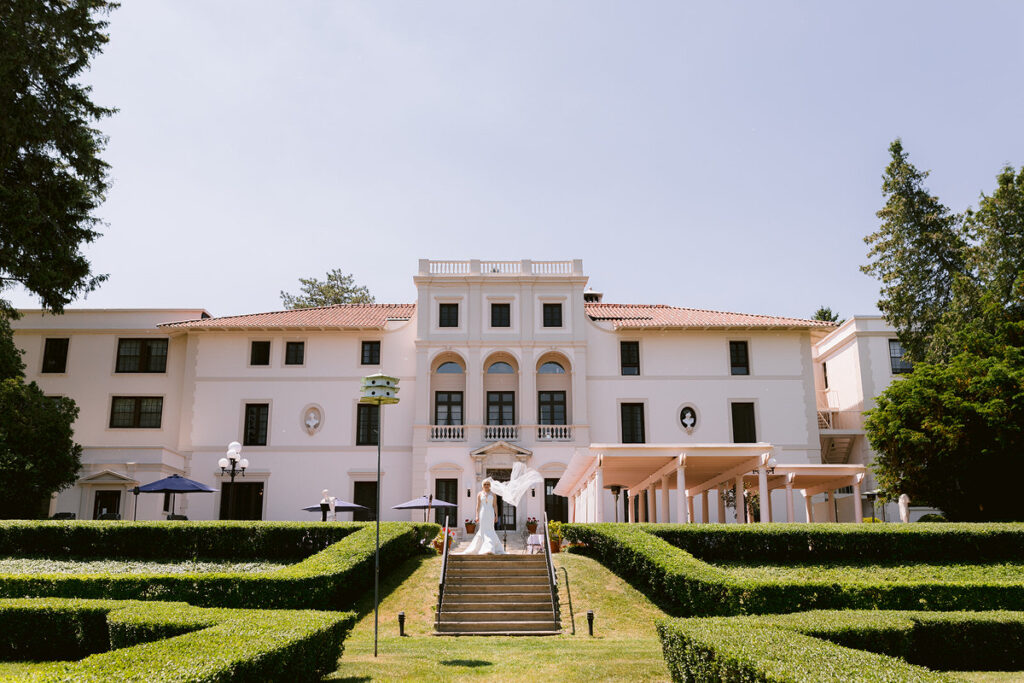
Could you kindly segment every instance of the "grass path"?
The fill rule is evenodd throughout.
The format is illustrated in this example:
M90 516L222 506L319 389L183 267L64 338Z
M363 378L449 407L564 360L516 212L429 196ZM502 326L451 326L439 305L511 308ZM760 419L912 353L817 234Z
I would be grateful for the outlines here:
M346 681L390 680L511 680L516 679L574 681L612 680L659 681L669 680L653 621L664 614L648 599L596 561L580 555L562 553L555 556L560 581L563 635L542 637L441 637L431 635L441 558L413 558L385 580L380 613L379 657L374 658L372 600L359 605L362 616L345 644L345 651L338 668L327 680ZM571 635L569 608L561 566L567 569L576 619L576 636ZM405 611L407 638L398 637L397 612ZM595 637L587 636L586 610L595 611Z

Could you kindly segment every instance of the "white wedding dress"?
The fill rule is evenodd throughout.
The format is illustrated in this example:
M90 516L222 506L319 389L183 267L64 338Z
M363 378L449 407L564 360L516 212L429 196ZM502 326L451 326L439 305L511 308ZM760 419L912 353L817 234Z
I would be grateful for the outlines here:
M478 495L480 506L479 520L476 532L467 549L460 554L476 555L481 554L493 554L500 555L505 553L502 543L495 530L494 494L481 492Z

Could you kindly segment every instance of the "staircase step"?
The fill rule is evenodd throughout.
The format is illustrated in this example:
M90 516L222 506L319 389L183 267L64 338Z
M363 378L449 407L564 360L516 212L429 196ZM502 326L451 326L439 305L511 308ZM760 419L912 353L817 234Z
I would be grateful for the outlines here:
M549 582L547 576L518 576L514 575L510 576L496 576L492 575L482 576L474 576L452 575L447 578L445 586L487 585L497 586L516 585L541 585L548 586Z
M492 576L533 576L547 579L548 575L545 567L535 568L529 567L503 566L499 568L484 568L480 569L476 568L449 567L447 574L448 579L459 577L486 578Z
M441 615L441 623L462 622L531 622L549 620L554 620L550 607L546 610L524 611L517 612L499 611L455 611L451 612L444 610Z
M531 584L513 583L493 584L477 582L469 582L462 584L448 584L445 589L445 596L463 594L485 594L490 596L514 594L537 594L550 595L550 589L548 583L535 583Z
M551 601L534 600L522 602L516 602L476 601L452 600L444 599L442 606L442 614L452 611L500 611L511 612L551 610Z
M442 622L437 625L437 631L443 633L472 632L476 633L501 631L505 632L512 631L525 632L548 631L559 631L559 626L552 619L534 621L518 621L512 622L508 621Z
M449 554L448 559L449 563L458 562L501 562L514 563L537 562L546 562L545 556L539 554L533 555L524 554L484 555L467 555Z
M526 631L508 630L506 631L461 631L441 632L435 631L432 635L439 636L455 637L466 636L537 636L560 635L562 630L548 630Z

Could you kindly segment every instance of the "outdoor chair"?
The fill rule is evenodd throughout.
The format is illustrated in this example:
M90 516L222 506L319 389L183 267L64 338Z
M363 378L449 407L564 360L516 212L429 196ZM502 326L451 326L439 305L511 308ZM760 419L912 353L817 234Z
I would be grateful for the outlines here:
M166 518L170 521L187 521L188 517L184 515L174 514L169 514Z
M101 521L116 521L121 520L121 515L118 513L107 513L100 515L97 519Z
M51 519L56 520L72 520L76 519L76 513L68 512L58 512L53 515Z

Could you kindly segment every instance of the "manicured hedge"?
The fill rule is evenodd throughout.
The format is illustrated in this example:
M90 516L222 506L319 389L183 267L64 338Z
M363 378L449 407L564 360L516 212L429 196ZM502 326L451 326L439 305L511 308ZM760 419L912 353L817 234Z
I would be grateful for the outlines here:
M186 559L217 559L282 561L289 562L301 560L363 528L364 523L313 523L225 521L118 522L108 521L45 521L16 520L0 522L0 556L37 556L51 558L118 558L181 560Z
M93 626L97 615L105 617L108 627L97 630L111 635L102 652L74 662L40 664L32 680L61 681L315 681L336 668L344 640L356 620L355 614L308 611L202 609L179 603L157 603L44 599L40 600L0 600L0 619L5 623L34 613L44 620L57 613L75 623ZM65 631L48 631L37 635L32 653L36 659L51 660L80 647L81 641ZM0 629L0 647L5 659L20 658L26 651L24 630Z
M728 561L778 563L855 561L914 562L999 561L1024 559L1024 524L916 524L909 524L666 524L635 525L708 562Z
M237 573L145 574L0 574L0 597L67 597L124 600L130 599L180 601L201 606L237 607L273 609L348 609L373 581L374 545L374 525L363 525L360 529L305 560L274 572L253 574ZM381 569L384 574L423 548L423 541L437 534L438 525L400 522L381 523Z
M615 572L628 580L668 610L682 616L726 615L778 613L812 609L915 609L948 610L1024 609L1024 578L1019 584L991 583L946 583L930 582L882 583L819 581L754 580L736 577L727 571L708 564L648 531L651 526L612 524L571 524L564 527L564 535L570 542L584 544L583 551L594 556ZM759 559L757 555L747 556L748 561Z
M956 670L1012 671L1024 668L1024 612L969 612L935 613L907 611L822 611L779 616L677 619L663 620L657 624L665 659L674 681L771 681L786 682L853 681L912 681L931 682L964 680L943 671Z

